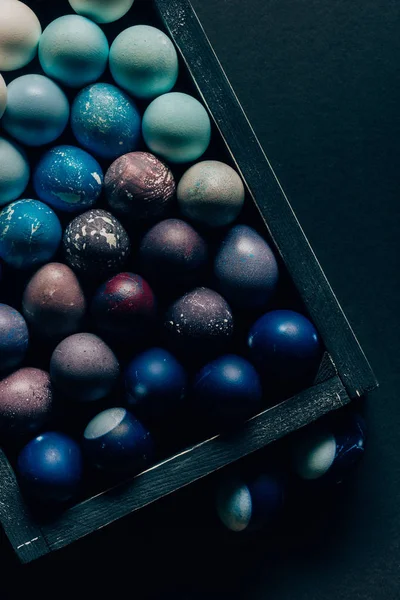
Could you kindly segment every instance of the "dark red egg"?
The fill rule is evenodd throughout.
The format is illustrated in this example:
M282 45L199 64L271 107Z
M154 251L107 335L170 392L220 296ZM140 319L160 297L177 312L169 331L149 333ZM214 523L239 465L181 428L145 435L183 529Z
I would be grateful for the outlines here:
M157 309L155 296L150 286L141 276L130 273L121 273L106 281L97 291L93 299L91 310L95 326L99 333L109 339L114 339L118 341L126 341L134 344L137 338L141 338L145 333L151 329L154 323Z

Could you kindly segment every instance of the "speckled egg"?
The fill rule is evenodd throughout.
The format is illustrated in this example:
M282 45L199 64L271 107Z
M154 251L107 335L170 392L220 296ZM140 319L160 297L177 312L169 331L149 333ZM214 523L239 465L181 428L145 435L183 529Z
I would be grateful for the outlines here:
M194 161L201 157L208 148L211 137L211 125L209 116L203 105L195 98L186 94L175 92L171 92L155 99L148 107L143 117L142 131L145 142L150 151L173 163L182 163Z
M60 244L62 233L61 225L53 210L38 200L25 199L11 203L0 212L0 256L3 260L14 268L23 269L42 264L53 258Z
M141 243L139 253L141 270L149 279L162 285L166 283L170 286L177 287L186 286L195 280L206 267L208 259L208 246L204 239L197 233L195 229L185 222L178 219L167 219L159 223L150 229L144 237Z
M48 421L52 414L53 402L53 394L49 374L44 371L34 368L22 368L0 381L0 431L5 436L10 437L37 433Z
M0 118L2 117L6 108L7 102L7 87L5 82L4 79L0 73Z
M119 376L119 363L111 349L97 336L89 333L78 333L65 339L57 346L52 355L50 365L50 373L53 384L67 397L74 401L85 402L97 401L107 396L112 390L116 384Z
M15 0L1 0L0 39L0 71L12 71L23 67L33 60L36 54L38 44L42 31L40 23L36 15L25 3Z
M36 74L20 76L8 85L8 96L7 107L2 122L5 131L22 143L28 146L41 146L55 141L64 131L67 125L70 112L68 99L59 86L49 78Z
M139 98L149 99L171 91L177 81L179 68L177 53L171 40L159 29L146 25L136 25L125 30L119 34L113 43L110 50L110 69L115 82L129 93Z
M109 23L120 19L129 11L133 4L134 0L69 0L71 7L79 14L87 17L98 23Z
M27 187L30 176L30 169L28 161L25 154L22 149L12 142L0 137L0 163L1 167L0 174L0 206L4 205L20 197Z
M68 266L60 263L49 263L37 271L28 282L23 295L23 313L27 321L37 334L43 337L54 339L65 337L77 332L82 325L86 307L86 301L81 286L74 273Z
M245 198L245 189L239 174L227 164L217 161L203 161L193 166L184 174L179 183L177 191L178 202L181 212L186 218L210 227L221 227L231 224L239 215L243 207Z
M223 241L215 259L214 270L218 290L231 304L244 309L257 309L264 308L271 299L275 292L278 284L279 272L277 261L270 247L254 229L245 225L239 225L231 229Z
M109 54L109 47L107 39L100 27L87 18L76 15L65 15L55 20L47 26L42 35L39 44L39 60L44 71L48 76L57 80L68 87L81 88L100 79L106 68Z
M77 95L72 106L71 117L71 124L73 132L80 145L97 156L112 160L129 152L136 150L140 142L141 118L137 106L127 94L111 84L98 83L85 88Z
M103 172L98 162L89 154L80 148L65 145L56 147L50 150L42 157L35 170L33 180L34 188L39 198L57 210L68 212L83 212L94 205L102 192L103 180Z
M160 219L166 216L171 209L176 189L174 177L170 169L153 155L146 152L133 152L120 157L109 168L105 177L105 193L110 207L116 214L132 220L147 220Z
M130 254L130 240L125 230L117 219L109 212L97 209L88 211L74 219L65 230L63 241L63 247L65 258L70 267L86 276L96 279L121 271L125 265Z
M156 300L152 290L148 284L141 276L130 273L120 273L102 285L96 293L93 299L91 310L96 329L104 338L120 341L124 340L132 345L145 335L153 324L156 317Z
M10 371L20 365L24 359L29 345L29 334L27 325L22 315L16 309L4 304L0 304L0 374Z
M228 345L233 333L234 322L231 310L227 302L216 291L203 287L189 292L175 302L167 311L164 322L168 340L172 344L180 349L184 349L186 353L212 356Z

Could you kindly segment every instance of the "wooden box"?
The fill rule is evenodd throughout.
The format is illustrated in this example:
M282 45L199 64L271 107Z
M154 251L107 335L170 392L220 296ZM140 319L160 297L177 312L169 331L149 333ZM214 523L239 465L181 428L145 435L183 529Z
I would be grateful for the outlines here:
M254 417L234 433L209 439L185 449L130 480L119 484L69 508L45 523L39 522L32 514L22 495L12 467L4 452L0 450L0 522L21 563L27 563L63 547L234 462L364 395L378 385L363 353L268 161L238 101L188 0L136 0L130 15L115 25L116 32L133 23L147 22L164 29L174 41L181 58L181 69L185 83L206 105L214 123L214 142L239 170L247 186L248 192L259 214L256 218L276 247L305 308L318 330L326 349L317 378L310 388ZM37 12L44 26L54 18L70 12L67 0L24 0ZM112 38L113 25L106 28Z

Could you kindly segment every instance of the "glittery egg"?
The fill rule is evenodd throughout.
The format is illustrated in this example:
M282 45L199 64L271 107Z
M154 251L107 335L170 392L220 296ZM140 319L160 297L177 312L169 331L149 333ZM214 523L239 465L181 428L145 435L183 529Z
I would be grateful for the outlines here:
M45 73L65 85L76 88L85 86L98 80L106 70L109 53L109 47L107 39L100 27L87 18L76 15L65 15L55 20L47 26L42 35L39 44L39 60Z
M156 300L152 290L148 284L141 276L130 273L119 273L101 286L96 293L93 299L91 310L96 329L102 335L108 338L133 344L145 335L156 319Z
M0 73L0 120L3 115L6 108L7 102L7 87L5 82L4 79Z
M189 292L175 302L168 310L165 317L165 327L168 339L170 343L190 354L213 355L228 345L233 333L233 316L229 306L222 296L210 289L203 287Z
M78 331L82 324L86 308L86 301L80 284L72 270L64 264L56 263L49 263L37 271L28 282L23 295L23 313L27 321L39 336L54 339L65 337Z
M120 19L129 11L133 4L134 0L69 0L71 7L79 14L89 18L98 23L109 23Z
M37 46L42 32L40 23L36 15L25 3L15 0L1 0L0 39L0 71L12 71L23 67L33 60L36 54Z
M48 421L51 415L53 406L53 396L49 374L44 371L34 368L22 368L0 381L0 430L3 435L10 437L33 434L39 431Z
M113 160L122 155L136 150L140 142L141 117L135 103L127 94L111 84L98 83L85 88L77 95L72 106L71 117L71 124L73 132L80 145L97 156L107 159Z
M239 225L230 230L224 239L215 259L214 268L218 291L230 302L234 305L246 309L257 309L265 307L275 292L277 287L279 273L277 261L270 247L254 229L245 225Z
M105 177L105 192L109 205L115 214L134 220L144 220L161 219L167 215L171 207L176 189L174 177L170 169L153 155L146 152L133 152L120 157L109 168Z
M4 205L19 198L26 188L30 177L30 167L24 152L17 145L12 142L0 137L0 163L1 167L0 174L0 206Z
M12 136L22 143L28 146L41 146L55 141L64 131L67 125L70 112L68 99L59 86L49 78L36 74L20 76L8 85L8 96L7 107L2 120L3 128Z
M208 259L208 248L206 242L190 225L179 219L167 219L159 223L150 229L142 240L139 253L141 270L150 280L163 285L167 282L170 286L181 287L194 281L199 274L204 270Z
M126 263L130 253L130 241L125 230L116 218L107 211L94 209L78 216L69 224L64 234L63 245L65 259L70 267L86 276L96 279L121 271Z
M21 314L13 308L4 304L0 304L0 374L5 372L10 371L20 365L24 359L29 345L29 334L26 322Z
M39 201L29 199L25 199L11 203L0 212L0 257L12 267L22 269L42 264L52 259L58 249L61 239L62 231L60 223L56 215L51 208Z
M98 199L102 191L103 179L103 172L99 164L90 154L79 148L71 146L58 146L48 151L41 159L35 170L33 181L35 190L39 198L57 210L68 212L81 212L93 206Z
M177 191L178 202L182 214L189 219L210 227L219 227L231 224L239 215L243 207L245 198L245 191L243 183L238 173L227 164L217 161L203 161L189 168L180 180Z
M74 401L87 402L97 401L107 396L112 390L116 384L119 376L119 363L111 349L97 336L89 333L79 333L66 338L57 346L52 355L50 365L50 373L53 384L67 397Z
M78 491L83 475L83 460L80 448L76 441L64 434L57 432L46 432L29 442L20 452L17 463L17 470L24 492L36 500L46 503L58 502L63 503L69 501Z
M182 163L194 161L201 157L208 148L211 137L211 125L209 116L203 105L195 98L186 94L175 92L171 92L155 99L148 107L143 118L142 130L145 143L152 152L173 163Z
M110 50L110 69L115 82L129 93L136 97L149 99L171 91L177 81L179 68L177 53L171 40L160 30L147 25L138 25L128 28L119 34L113 43Z
M152 438L148 430L126 409L117 407L103 411L92 419L87 426L84 432L83 446L84 452L89 462L98 468L108 471L122 472L126 471L132 474L139 472L144 468L153 455L154 449Z

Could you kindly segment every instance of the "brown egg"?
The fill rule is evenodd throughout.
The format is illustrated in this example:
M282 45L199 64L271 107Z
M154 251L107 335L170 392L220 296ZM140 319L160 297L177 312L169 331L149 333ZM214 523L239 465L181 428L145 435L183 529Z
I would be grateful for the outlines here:
M56 339L68 336L79 331L86 311L86 302L82 289L74 272L66 265L59 263L49 263L37 271L28 283L23 296L23 313L28 323L41 337Z

